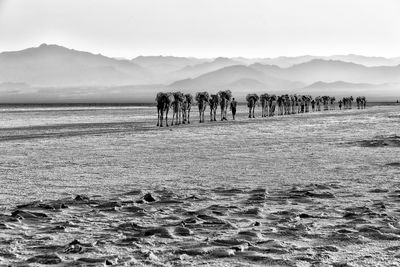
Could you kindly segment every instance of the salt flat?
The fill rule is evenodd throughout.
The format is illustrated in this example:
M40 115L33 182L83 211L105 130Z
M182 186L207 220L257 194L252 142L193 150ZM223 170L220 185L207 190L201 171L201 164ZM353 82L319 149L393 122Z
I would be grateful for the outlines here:
M340 266L384 266L400 264L400 211L398 205L400 201L400 106L374 106L364 110L331 111L266 118L247 119L245 107L240 107L238 121L197 123L196 107L192 108L192 124L157 128L155 107L19 109L2 109L0 113L0 148L2 152L0 163L0 263L7 264L49 262L65 265L91 263L95 264L194 265L245 265L306 266L330 264Z

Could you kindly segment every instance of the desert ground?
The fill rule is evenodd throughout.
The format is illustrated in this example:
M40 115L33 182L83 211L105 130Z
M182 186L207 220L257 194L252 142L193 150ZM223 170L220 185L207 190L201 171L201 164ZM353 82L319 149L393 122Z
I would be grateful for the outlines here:
M246 106L240 106L237 121L209 122L207 109L205 123L199 125L197 108L192 106L191 125L156 128L157 115L154 107L0 107L0 255L0 265L33 266L52 264L63 266L141 265L164 266L400 266L400 106L375 105L363 110L336 110L261 119L259 107L255 119L247 119Z

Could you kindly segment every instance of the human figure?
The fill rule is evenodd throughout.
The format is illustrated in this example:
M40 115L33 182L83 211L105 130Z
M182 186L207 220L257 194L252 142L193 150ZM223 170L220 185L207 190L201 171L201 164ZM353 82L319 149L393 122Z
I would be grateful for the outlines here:
M236 102L235 98L233 98L230 105L230 108L232 112L233 120L235 120L236 111L237 105L237 100Z
M342 107L342 100L339 100L338 104L340 111Z
M315 102L314 98L311 102L312 110L314 113L315 109Z

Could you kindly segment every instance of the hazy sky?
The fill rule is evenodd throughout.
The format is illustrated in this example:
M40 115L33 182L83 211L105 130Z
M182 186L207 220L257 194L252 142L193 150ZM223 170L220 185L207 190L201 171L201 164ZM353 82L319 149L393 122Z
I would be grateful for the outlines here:
M168 55L206 57L227 56L263 57L290 56L309 54L318 55L347 54L351 53L375 56L400 56L400 0L394 0L0 0L0 51L17 50L39 45L43 43L57 44L71 48L103 54L108 56L133 58L138 55Z

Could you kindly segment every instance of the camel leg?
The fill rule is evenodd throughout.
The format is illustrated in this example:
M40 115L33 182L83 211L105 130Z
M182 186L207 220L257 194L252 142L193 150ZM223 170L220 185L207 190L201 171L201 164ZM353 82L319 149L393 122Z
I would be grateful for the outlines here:
M168 112L170 111L166 110L165 117L166 127L170 126L168 124Z
M160 112L160 127L163 127L163 121L164 113L163 115L164 111L162 109Z
M190 118L189 120L190 114L190 109L188 109L187 117L187 121L189 125L190 123Z
M158 109L157 111L158 115L157 122L157 126L159 126L160 118L160 110Z

